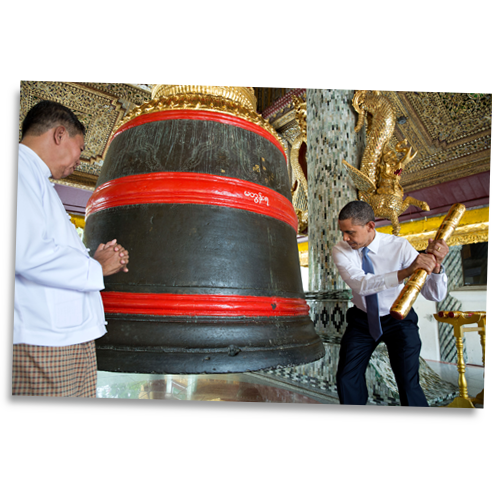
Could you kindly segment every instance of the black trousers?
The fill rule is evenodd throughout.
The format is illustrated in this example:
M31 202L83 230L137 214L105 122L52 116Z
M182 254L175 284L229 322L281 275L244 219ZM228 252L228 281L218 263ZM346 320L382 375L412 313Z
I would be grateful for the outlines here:
M355 307L351 307L347 312L347 321L348 325L345 333L342 337L337 375L337 388L341 404L362 405L367 404L368 396L365 374L371 355L380 342L384 342L388 350L391 366L395 376L402 406L429 406L419 382L419 359L421 347L421 342L418 330L418 316L412 308L404 320L398 320L389 315L380 318L383 333L379 341L374 341L369 332L366 313Z

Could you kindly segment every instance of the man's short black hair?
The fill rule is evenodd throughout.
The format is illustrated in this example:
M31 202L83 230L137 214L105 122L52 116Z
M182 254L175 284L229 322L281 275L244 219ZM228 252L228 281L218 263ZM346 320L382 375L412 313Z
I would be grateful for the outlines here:
M366 225L370 221L375 221L375 217L374 212L371 206L367 203L363 201L350 201L340 212L338 218L339 220L343 220L352 219L352 224L362 226Z
M48 100L43 100L31 108L28 112L22 124L22 139L26 135L30 135L39 136L52 128L61 125L65 127L72 138L77 134L85 135L85 127L71 110L62 104Z

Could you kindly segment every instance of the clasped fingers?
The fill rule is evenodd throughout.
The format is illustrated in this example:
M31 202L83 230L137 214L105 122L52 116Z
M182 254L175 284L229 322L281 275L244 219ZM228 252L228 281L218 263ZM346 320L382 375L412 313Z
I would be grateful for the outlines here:
M436 265L439 267L446 256L449 252L449 248L446 242L442 239L436 240L429 239L428 246L426 250L426 254L432 254L436 259Z
M117 240L113 240L105 244L100 244L95 253L94 257L102 266L104 276L108 276L116 273L120 271L128 272L127 265L129 261L129 252L121 245L115 242Z

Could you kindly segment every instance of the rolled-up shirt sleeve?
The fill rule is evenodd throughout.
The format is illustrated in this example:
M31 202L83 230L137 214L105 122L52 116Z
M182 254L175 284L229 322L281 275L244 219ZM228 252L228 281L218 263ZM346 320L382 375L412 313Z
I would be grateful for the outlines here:
M447 276L444 272L440 274L432 273L428 276L424 285L421 290L422 296L428 300L438 302L443 301L447 294L447 283L448 281Z

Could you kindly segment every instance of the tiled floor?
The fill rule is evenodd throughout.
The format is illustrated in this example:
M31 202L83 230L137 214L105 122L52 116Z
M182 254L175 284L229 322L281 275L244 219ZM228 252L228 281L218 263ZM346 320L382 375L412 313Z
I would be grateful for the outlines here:
M319 404L338 404L338 399L279 382L275 382L256 374L248 373L217 375L164 375L115 373L98 371L97 396L101 398L146 399L211 401L267 402L280 403ZM474 398L483 388L483 367L466 366L466 375L469 396ZM458 373L455 364L427 361L430 367L444 380L458 385Z

